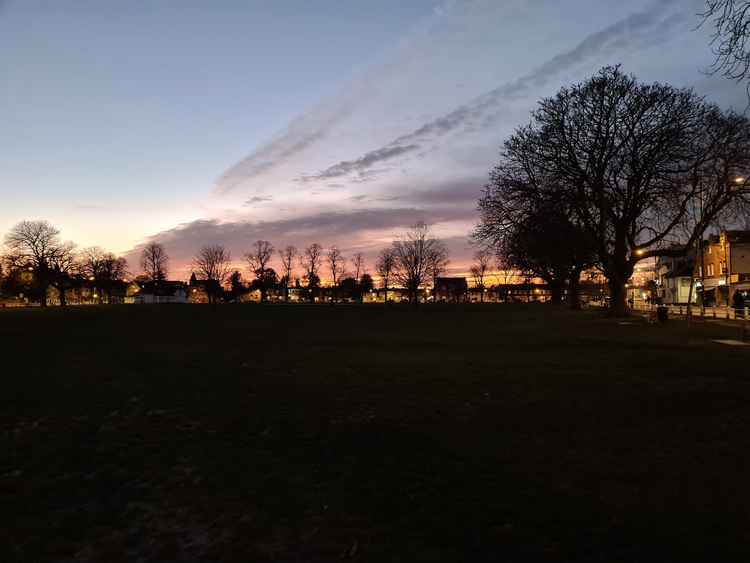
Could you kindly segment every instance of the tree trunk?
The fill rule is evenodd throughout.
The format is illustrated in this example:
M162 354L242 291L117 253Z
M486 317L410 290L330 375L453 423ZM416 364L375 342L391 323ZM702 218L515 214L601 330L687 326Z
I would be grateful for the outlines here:
M58 290L60 305L62 307L66 307L67 305L65 289L65 287L59 287Z
M384 299L384 305L385 303L387 306L388 301L388 289L387 282L384 286L384 294L385 292Z
M610 294L610 300L609 315L611 316L618 317L627 316L629 311L627 305L627 292L625 286L625 282L615 277L611 277L608 279L608 283Z
M609 316L618 317L628 316L629 312L627 301L627 291L625 286L633 273L636 261L629 259L629 251L625 241L626 239L624 234L618 233L615 239L614 249L612 254L609 258L607 266L604 273L607 278L610 292L610 301Z
M560 305L562 302L562 292L563 288L561 283L559 281L547 282L551 292L551 303L554 305Z
M41 291L40 302L40 306L43 307L47 307L47 293L49 285L47 284L42 284Z
M570 308L574 310L578 310L581 308L580 299L580 271L576 270L571 276L569 281L568 294L569 304Z
M417 292L418 294L418 289L410 288L410 303L412 307L416 309L418 306L418 299Z

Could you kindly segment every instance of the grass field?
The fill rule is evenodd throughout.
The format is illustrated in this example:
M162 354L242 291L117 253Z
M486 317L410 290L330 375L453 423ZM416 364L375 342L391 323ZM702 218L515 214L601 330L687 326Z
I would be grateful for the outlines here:
M750 349L723 347L710 339L738 337L734 328L710 325L619 323L594 312L574 313L545 306L425 307L418 311L374 306L240 306L197 306L133 306L55 310L1 311L2 385L0 396L0 562L68 561L411 561L741 561L750 558Z

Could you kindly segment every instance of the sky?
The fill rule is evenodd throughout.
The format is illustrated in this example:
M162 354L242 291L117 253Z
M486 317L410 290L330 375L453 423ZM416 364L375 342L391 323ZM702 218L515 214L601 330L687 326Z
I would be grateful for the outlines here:
M720 105L743 111L748 103L744 86L703 72L711 64L710 28L696 29L703 0L377 0L157 1L61 0L0 0L0 233L22 219L47 219L81 247L98 245L127 256L136 271L139 246L152 239L163 243L172 260L172 278L187 278L192 257L203 244L223 244L230 250L238 268L254 240L268 239L276 246L337 245L347 254L364 251L371 271L375 253L415 221L426 221L451 249L451 272L465 272L473 251L468 236L478 217L475 204L504 139L527 121L538 100L573 82L584 80L604 65L617 64L640 79L690 87Z

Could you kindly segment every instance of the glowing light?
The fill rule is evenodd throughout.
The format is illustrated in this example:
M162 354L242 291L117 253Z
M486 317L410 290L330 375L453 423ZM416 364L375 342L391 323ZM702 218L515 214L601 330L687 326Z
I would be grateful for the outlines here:
M737 184L742 184L745 182L745 178L741 176L737 176L739 177L734 178L734 183Z
M635 251L636 255L640 256L644 254L644 250L640 249L639 249Z

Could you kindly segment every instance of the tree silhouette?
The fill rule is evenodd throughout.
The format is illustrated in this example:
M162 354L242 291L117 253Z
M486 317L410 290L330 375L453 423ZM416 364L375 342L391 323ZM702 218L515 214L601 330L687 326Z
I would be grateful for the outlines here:
M335 303L337 300L337 295L338 287L345 274L345 266L346 260L337 246L333 246L326 252L326 259L331 277L332 283L332 289L331 304Z
M748 44L748 39L750 27L750 0L706 0L706 9L700 15L702 26L709 22L715 28L710 42L715 59L710 69L711 73L719 73L727 78L738 81L746 81L750 71L750 48Z
M485 284L485 280L492 263L493 255L491 251L487 249L480 249L474 253L474 262L470 268L470 272L472 276L475 287L479 289L480 293L480 302L484 303Z
M381 280L384 290L385 295L384 302L388 304L388 294L389 282L392 278L397 267L396 260L396 255L393 246L380 251L377 258L376 265L376 271Z
M193 260L194 267L199 277L206 282L206 290L209 303L215 306L224 284L229 276L231 259L229 252L222 245L212 245L201 248Z
M606 67L586 82L561 89L556 96L542 100L529 125L518 129L505 143L500 163L492 172L488 191L496 205L483 207L483 219L510 227L521 217L529 217L540 202L557 202L573 223L595 241L596 261L608 280L613 315L626 314L625 287L637 261L659 255L685 253L707 224L725 211L729 202L742 196L731 179L750 167L750 129L746 118L709 105L691 91L660 84L642 84L616 67ZM705 209L713 210L685 236L683 230L690 206L703 193Z
M443 264L447 261L445 248L442 242L432 236L428 226L424 222L419 222L411 227L401 238L393 242L393 250L395 261L394 278L408 291L410 304L417 306L419 288L423 286L438 269Z
M284 282L284 298L287 303L289 300L289 285L291 282L293 270L294 260L297 255L297 249L293 246L290 245L279 251L282 267L282 275Z
M152 241L143 248L141 255L141 267L147 279L155 284L166 280L168 273L168 266L169 258L162 244Z
M261 303L266 301L267 286L266 281L267 280L266 271L274 252L274 248L270 242L265 240L257 240L253 245L252 250L245 255L247 261L251 271L255 274L256 279L260 281Z
M320 268L322 257L322 249L321 245L317 243L313 243L306 247L299 259L300 264L303 269L310 300L314 300L314 290L320 285L320 278L318 274Z
M54 277L53 264L56 256L60 256L64 251L65 244L59 240L59 231L47 221L20 221L5 235L6 256L6 262L16 268L31 268L40 292L40 306L47 307L47 291Z

